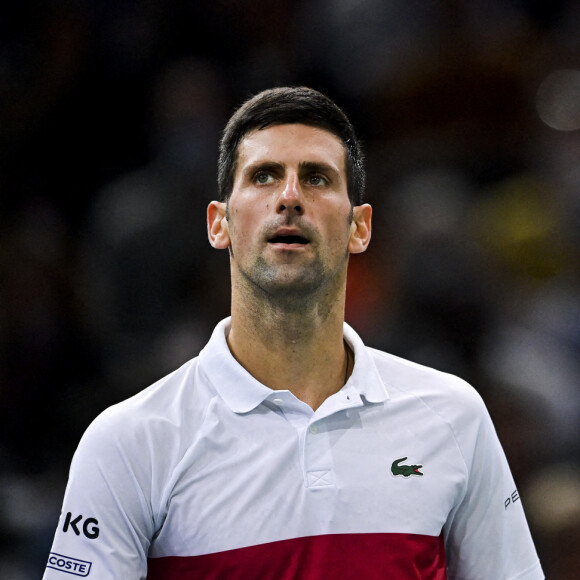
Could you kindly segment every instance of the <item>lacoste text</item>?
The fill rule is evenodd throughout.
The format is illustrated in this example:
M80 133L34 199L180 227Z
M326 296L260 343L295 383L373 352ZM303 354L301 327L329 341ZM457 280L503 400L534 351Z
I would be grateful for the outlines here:
M54 553L50 553L48 561L47 567L81 577L87 577L90 572L92 564L91 562L81 560Z

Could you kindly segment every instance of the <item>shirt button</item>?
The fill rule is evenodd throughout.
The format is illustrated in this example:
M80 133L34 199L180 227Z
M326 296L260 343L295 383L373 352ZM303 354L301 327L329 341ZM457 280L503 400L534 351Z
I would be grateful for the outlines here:
M282 407L284 405L284 401L283 400L279 398L275 398L274 400L273 398L273 403L278 406Z
M309 430L310 433L315 434L318 432L318 428L317 426L313 424L314 425L310 425Z

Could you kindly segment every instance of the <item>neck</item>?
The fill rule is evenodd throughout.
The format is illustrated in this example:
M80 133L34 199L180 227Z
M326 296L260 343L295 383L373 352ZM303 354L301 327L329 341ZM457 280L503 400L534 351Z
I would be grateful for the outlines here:
M329 396L342 388L351 371L351 364L343 338L344 304L344 290L331 299L329 294L316 300L304 300L300 309L266 299L257 300L247 295L232 293L232 323L228 343L233 355L258 381L275 390L288 390L315 409Z

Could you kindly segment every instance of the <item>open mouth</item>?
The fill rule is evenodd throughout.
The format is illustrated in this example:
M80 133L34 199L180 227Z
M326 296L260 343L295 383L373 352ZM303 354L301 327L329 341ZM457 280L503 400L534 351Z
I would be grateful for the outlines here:
M303 237L295 235L279 235L269 239L269 243L278 244L296 244L305 245L309 243L307 239Z

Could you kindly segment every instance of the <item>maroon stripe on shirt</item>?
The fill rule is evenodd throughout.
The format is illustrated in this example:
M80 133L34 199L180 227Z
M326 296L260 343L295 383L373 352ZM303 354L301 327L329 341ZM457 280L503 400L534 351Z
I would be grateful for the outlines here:
M147 580L355 580L447 580L443 538L416 534L362 534L338 534L297 538L196 556L173 556L149 559Z

